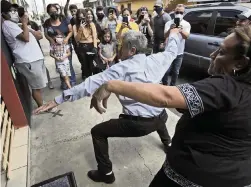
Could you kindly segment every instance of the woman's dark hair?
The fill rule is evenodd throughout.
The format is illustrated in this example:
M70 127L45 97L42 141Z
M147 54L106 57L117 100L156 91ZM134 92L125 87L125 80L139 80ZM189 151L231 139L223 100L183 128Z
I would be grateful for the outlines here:
M76 17L76 25L77 31L79 29L81 21L79 18L80 18L80 14L83 14L85 19L86 14L86 10L82 8L81 8L77 10Z
M89 11L90 11L93 17L93 22L96 23L96 21L94 13L92 9L88 8L84 10L86 11L85 14L85 18L87 18L87 15Z
M50 10L52 7L56 8L57 12L58 10L58 9L56 5L54 4L48 4L47 7L47 12L49 15Z
M125 11L129 11L129 12L131 16L132 12L130 9L126 8L125 7L122 11L122 16Z
M104 39L104 35L108 33L110 34L110 42L109 43L113 42L112 41L112 33L110 29L107 28L103 30L102 39L103 40L101 40L103 44L106 44L106 41Z

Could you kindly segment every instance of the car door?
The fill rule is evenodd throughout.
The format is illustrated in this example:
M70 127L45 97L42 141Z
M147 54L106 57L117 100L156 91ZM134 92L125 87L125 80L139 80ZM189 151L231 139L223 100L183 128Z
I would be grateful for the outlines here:
M205 60L209 62L209 56L212 51L211 46L207 44L211 42L211 40L210 31L217 13L215 10L195 10L197 11L192 11L187 13L184 17L184 20L188 21L191 25L191 29L189 38L186 40L185 47L183 64L191 67L192 66L197 68L201 68L201 60Z
M234 28L236 24L237 18L235 17L236 15L241 13L241 11L240 10L230 9L218 9L217 11L217 15L215 21L214 20L213 32L210 31L211 38L209 42L208 43L208 49L207 47L208 53L214 52L213 51L217 50L224 39L229 33L230 29ZM207 70L210 62L210 59L207 59L207 57L202 57L200 60L200 68L204 70Z

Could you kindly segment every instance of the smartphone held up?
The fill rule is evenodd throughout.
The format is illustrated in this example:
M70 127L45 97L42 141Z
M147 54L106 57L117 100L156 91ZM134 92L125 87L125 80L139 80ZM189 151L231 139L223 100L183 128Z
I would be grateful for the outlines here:
M180 25L180 18L174 18L174 23L176 26L177 29Z

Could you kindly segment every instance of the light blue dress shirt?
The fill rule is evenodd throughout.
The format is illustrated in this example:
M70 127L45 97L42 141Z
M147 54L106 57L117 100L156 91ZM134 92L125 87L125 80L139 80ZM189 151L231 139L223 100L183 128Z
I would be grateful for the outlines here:
M171 34L164 52L162 52L148 56L144 54L138 54L128 59L118 63L101 73L92 76L88 78L80 84L70 89L63 91L62 95L56 97L55 99L56 103L61 104L66 101L74 101L82 98L87 96L91 96L101 85L111 80L119 80L131 82L154 83L158 84L162 79L164 75L177 55L180 40L177 34ZM119 99L123 107L123 113L129 115L145 117L151 117L158 116L163 110L163 108L159 108L140 103L128 98L119 95Z

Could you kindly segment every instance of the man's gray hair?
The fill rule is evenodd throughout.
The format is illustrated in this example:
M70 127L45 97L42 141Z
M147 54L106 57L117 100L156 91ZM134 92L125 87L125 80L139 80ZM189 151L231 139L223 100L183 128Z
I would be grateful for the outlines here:
M140 33L142 32L136 31L131 30L123 34L122 44L126 46L127 46L128 49L130 49L134 47L136 48L137 53L144 53L147 47L147 39L144 34Z

